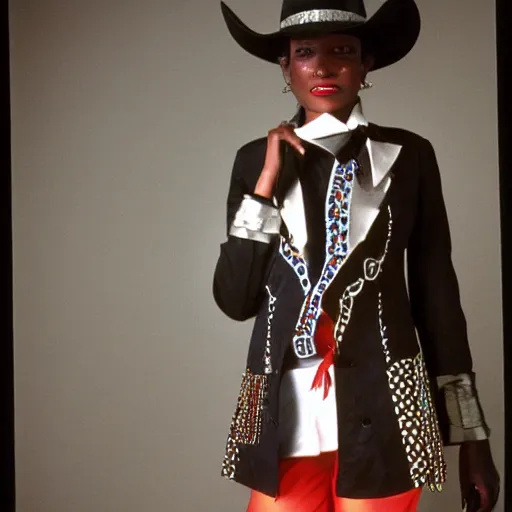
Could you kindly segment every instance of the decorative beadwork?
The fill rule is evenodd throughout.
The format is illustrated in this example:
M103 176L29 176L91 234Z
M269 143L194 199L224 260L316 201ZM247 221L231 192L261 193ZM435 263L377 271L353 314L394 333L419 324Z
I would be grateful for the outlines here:
M239 461L239 444L254 445L258 444L261 436L262 422L263 404L268 392L268 375L253 374L248 368L243 376L236 409L231 422L230 433L227 440L225 454L222 466L222 476L231 479L235 478L236 468Z
M318 318L321 312L320 304L325 291L334 279L342 265L348 253L348 241L350 204L354 175L358 168L356 160L350 160L346 165L338 165L331 179L330 192L326 202L326 259L319 279L312 291L308 293L302 307L296 327L293 339L293 345L295 353L299 358L306 358L316 354L316 349L313 338Z
M386 241L384 250L381 256L378 260L371 258L367 258L364 263L364 275L366 280L371 281L375 280L380 273L382 264L383 264L388 251L389 245L391 240L393 219L392 221L391 207L388 204L388 233Z
M404 446L409 464L411 480L416 487L427 485L431 491L442 491L442 485L446 480L446 464L444 458L443 448L435 410L431 396L426 369L421 351L414 359L410 358L397 361L390 366L387 371L389 386Z
M382 295L379 291L378 298L378 311L379 325L382 345L387 365L390 365L391 361L391 358L388 346L387 328L383 321L382 315L383 311L382 300Z
M363 268L364 278L359 278L345 289L339 301L339 315L336 323L335 330L336 347L338 351L342 342L345 331L349 323L351 316L355 298L362 290L366 281L374 281L380 273L387 254L392 234L392 212L390 206L388 206L388 233L384 249L379 259L368 258L364 261Z
M417 358L415 367L417 375L417 379L420 384L420 406L423 407L422 425L427 441L427 450L430 460L430 467L432 468L426 481L431 491L436 491L441 492L443 489L443 484L446 480L446 463L444 457L444 452L442 438L439 429L437 416L429 384L430 382L424 360L421 352Z
M268 297L268 304L267 327L267 334L265 346L264 361L264 373L267 375L272 373L271 352L272 333L271 331L272 325L272 321L274 316L276 299L272 294L269 286L266 286Z
M292 26L317 22L355 22L364 23L367 18L352 12L333 9L313 9L311 10L305 11L294 14L284 19L280 25L282 29Z
M233 438L230 433L227 440L224 458L222 465L221 475L226 478L231 479L235 478L236 471L236 467L239 461L239 450L237 444Z
M306 263L304 259L296 248L292 246L290 242L283 237L281 237L281 243L279 249L280 253L287 262L294 270L298 278L303 289L304 295L308 294L311 288L310 280Z
M349 286L345 289L339 302L340 308L339 316L335 328L335 332L336 344L338 348L342 341L345 330L349 323L351 316L354 303L354 299L362 290L364 283L364 279L359 278L356 282Z

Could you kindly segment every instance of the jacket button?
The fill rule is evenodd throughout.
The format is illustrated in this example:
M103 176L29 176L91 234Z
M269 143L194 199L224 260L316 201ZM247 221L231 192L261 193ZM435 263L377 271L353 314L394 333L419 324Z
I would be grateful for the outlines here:
M371 419L369 418L363 418L361 423L364 428L367 428L371 426L372 424Z

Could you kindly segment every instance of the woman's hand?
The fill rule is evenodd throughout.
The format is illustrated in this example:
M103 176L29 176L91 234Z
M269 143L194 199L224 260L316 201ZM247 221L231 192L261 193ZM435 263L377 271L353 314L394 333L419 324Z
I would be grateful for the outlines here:
M462 502L462 507L467 506L467 512L488 512L492 511L498 499L500 484L500 479L492 458L489 441L487 440L462 443L460 448L459 459L459 474Z
M271 199L274 187L282 164L281 159L281 141L284 141L290 145L302 155L305 153L305 149L300 138L295 133L291 124L283 122L278 127L268 131L266 156L263 168L254 191L255 194L266 198Z

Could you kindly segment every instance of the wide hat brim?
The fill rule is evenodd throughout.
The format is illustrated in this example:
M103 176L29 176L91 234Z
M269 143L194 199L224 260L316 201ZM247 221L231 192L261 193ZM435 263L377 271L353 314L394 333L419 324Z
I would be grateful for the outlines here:
M414 0L387 0L370 19L362 23L354 22L316 22L291 26L274 33L264 34L257 33L244 24L225 3L221 1L221 9L229 31L232 36L241 47L249 53L266 61L277 64L285 46L286 41L292 38L302 38L313 37L333 33L344 33L355 36L361 40L366 53L371 54L374 59L374 64L371 69L375 70L383 68L397 62L406 56L414 46L419 36L421 23L418 9Z

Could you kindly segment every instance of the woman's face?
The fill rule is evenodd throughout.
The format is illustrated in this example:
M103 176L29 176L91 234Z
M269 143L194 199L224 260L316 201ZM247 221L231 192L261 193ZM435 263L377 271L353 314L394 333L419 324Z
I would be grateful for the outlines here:
M352 109L358 100L358 96L361 86L372 63L372 58L362 59L361 46L360 40L353 36L342 34L331 34L312 39L290 41L290 57L281 59L281 66L286 79L290 82L292 91L300 104L305 109L307 122L326 112L346 121Z

